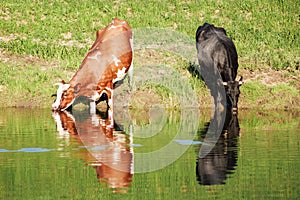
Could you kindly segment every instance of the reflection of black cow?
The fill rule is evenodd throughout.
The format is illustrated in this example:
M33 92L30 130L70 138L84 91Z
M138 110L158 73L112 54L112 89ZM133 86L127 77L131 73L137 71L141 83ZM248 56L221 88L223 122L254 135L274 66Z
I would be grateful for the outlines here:
M235 81L237 75L238 63L238 57L236 49L234 44L230 38L226 35L226 31L222 28L216 27L213 25L206 23L202 26L199 26L196 33L196 40L197 44L198 56L200 67L201 74L209 88L214 98L216 99L215 88L216 82L219 78L217 77L221 76L224 87L225 85L227 103L227 107L231 109L235 114L237 111L237 106L239 94L240 92L239 87L242 83L242 76L239 81ZM221 73L218 76L217 72Z
M226 178L226 174L230 173L234 170L237 163L237 140L239 133L239 124L238 120L237 115L233 115L231 112L227 112L223 130L217 142L212 150L203 158L198 158L197 166L196 171L197 178L200 184L206 185L223 184ZM208 125L201 132L203 135L207 133L209 124L218 123L215 116Z

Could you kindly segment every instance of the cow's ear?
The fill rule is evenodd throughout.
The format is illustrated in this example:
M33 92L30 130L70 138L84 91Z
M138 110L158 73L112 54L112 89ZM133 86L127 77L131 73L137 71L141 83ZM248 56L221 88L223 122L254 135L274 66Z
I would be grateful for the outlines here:
M54 86L58 86L61 87L59 86L64 84L62 83L58 82L60 83L55 83Z
M74 89L74 93L78 93L79 92L81 88L81 84L79 83L75 85Z
M205 32L205 30L209 27L214 25L209 24L205 22L202 26L199 26L196 32L196 40L198 43L200 35L201 37L205 37L203 36Z
M196 32L196 41L198 42L199 41L199 37L202 30L202 26L199 26Z
M61 84L65 84L65 81L64 80L60 81L63 83Z

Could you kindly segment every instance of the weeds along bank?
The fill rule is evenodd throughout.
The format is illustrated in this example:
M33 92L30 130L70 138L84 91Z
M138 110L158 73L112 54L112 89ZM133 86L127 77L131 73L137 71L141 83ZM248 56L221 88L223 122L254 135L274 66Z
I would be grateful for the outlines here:
M298 10L300 3L296 1L200 1L134 1L82 1L78 2L68 1L33 1L24 2L7 0L0 3L0 74L0 88L0 106L29 106L40 105L44 107L52 104L51 96L55 91L54 83L62 79L69 80L80 64L94 40L96 30L105 26L115 17L127 20L132 28L151 27L164 28L178 32L194 39L197 27L205 22L224 27L236 45L239 56L240 75L244 75L245 84L241 87L242 95L238 105L248 107L253 106L291 108L299 105L299 42L299 15ZM189 79L199 96L199 101L211 102L202 83L187 71L189 63L165 52L140 52L136 65L152 59L162 59L164 63L173 67ZM169 97L163 98L168 102Z

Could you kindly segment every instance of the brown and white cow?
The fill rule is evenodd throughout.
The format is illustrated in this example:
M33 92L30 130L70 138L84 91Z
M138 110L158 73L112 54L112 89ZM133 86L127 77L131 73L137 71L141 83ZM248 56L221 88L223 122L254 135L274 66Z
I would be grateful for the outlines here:
M84 110L82 111L74 111L74 115L66 111L51 112L56 124L57 130L60 137L62 136L74 138L76 140L70 140L76 143L79 142L79 146L84 146L89 151L80 151L81 158L85 160L89 166L91 166L96 170L97 178L100 183L106 183L106 187L113 188L114 192L127 192L126 188L129 188L133 177L133 150L130 146L132 140L130 135L125 134L125 132L121 130L114 130L114 127L111 127L111 119L108 114L100 113L90 114L89 111Z
M91 103L91 111L95 113L95 106L98 101L106 95L107 102L109 107L112 108L112 103L114 84L123 79L126 75L132 63L132 30L127 22L116 18L107 26L103 29L97 31L96 36L96 40L85 57L79 69L72 78L69 83L62 82L57 84L59 87L56 95L57 97L55 101L52 105L52 111L64 110L71 106L77 97L84 96L90 99Z

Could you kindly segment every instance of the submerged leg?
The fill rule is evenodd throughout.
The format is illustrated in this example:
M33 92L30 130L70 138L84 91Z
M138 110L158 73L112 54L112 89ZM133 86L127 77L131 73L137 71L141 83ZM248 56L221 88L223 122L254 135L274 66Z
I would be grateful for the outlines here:
M111 138L113 137L114 124L113 113L112 109L109 108L108 111L108 123L106 127L106 135Z
M95 114L96 112L96 102L93 100L91 100L90 103L90 112L91 114Z
M107 100L107 104L109 108L109 109L113 109L113 91L112 87L106 87L105 90L106 88Z
M113 137L114 120L113 119L113 91L112 87L106 87L108 99L107 102L108 106L107 110L108 108L108 122L109 122L106 127L106 130L107 136L112 137Z

